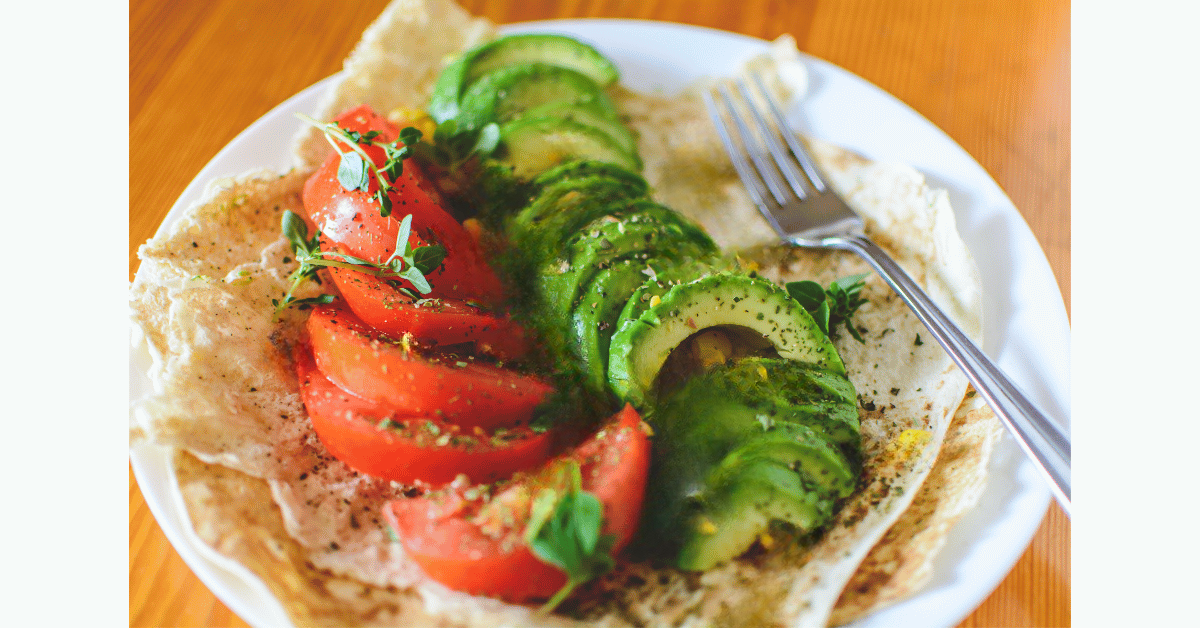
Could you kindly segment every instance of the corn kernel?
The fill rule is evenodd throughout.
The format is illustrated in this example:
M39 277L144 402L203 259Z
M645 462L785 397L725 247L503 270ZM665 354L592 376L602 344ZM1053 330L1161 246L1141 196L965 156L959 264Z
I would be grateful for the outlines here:
M426 140L431 140L436 127L436 122L424 111L417 108L401 107L393 110L387 115L388 120L396 124L401 127L411 126L418 129Z
M732 343L726 335L719 331L710 329L704 331L697 335L694 341L694 354L702 367L707 368L714 365L726 363L733 351Z

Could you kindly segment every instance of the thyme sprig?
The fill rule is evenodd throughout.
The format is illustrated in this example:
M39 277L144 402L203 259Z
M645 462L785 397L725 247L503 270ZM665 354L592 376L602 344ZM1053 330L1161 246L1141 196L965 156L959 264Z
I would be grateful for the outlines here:
M289 277L290 288L282 300L272 299L277 316L286 307L294 305L302 306L329 303L334 299L333 295L323 294L318 297L306 299L296 299L292 296L298 286L310 279L320 283L318 271L321 267L335 267L369 274L389 280L406 280L421 294L428 294L432 289L426 277L440 266L446 255L446 248L439 244L425 245L414 248L409 241L412 219L411 213L401 220L393 253L388 259L381 263L334 251L321 251L319 232L310 238L307 224L294 212L285 209L281 221L281 228L284 235L289 241L299 266ZM418 297L406 288L399 289L414 299Z
M787 292L810 313L819 327L829 338L837 337L837 326L842 325L859 343L866 343L850 319L867 300L859 295L865 284L863 280L870 273L863 273L838 279L832 282L827 290L818 283L811 281L799 281L786 284Z
M403 161L413 154L413 147L417 145L423 133L414 127L406 127L401 130L397 139L391 142L377 142L380 132L374 130L363 133L342 128L334 122L321 122L298 112L298 118L322 131L324 137L340 155L337 177L342 186L349 191L359 190L369 192L372 174L377 184L377 190L373 197L380 205L380 215L387 218L393 209L389 194L393 189L393 182L403 173ZM363 146L377 146L383 149L387 161L383 167L377 168ZM345 153L337 142L339 138L352 149Z

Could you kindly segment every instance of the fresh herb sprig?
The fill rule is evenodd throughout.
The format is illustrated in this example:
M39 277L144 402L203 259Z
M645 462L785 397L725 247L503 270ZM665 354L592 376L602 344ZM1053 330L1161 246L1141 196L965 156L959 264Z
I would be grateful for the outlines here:
M550 488L543 489L534 499L530 519L525 532L525 540L537 558L563 570L567 576L567 583L541 607L540 612L547 613L553 610L580 585L609 571L615 564L612 552L616 537L610 534L601 534L603 519L603 505L594 494L582 490L580 469L578 463L569 464L570 486L562 493Z
M413 147L417 145L423 133L414 127L406 127L399 132L399 137L391 142L376 142L380 132L374 130L363 133L342 128L333 122L324 123L298 112L297 117L322 131L325 138L341 156L337 173L338 180L345 189L351 191L358 190L369 192L372 174L377 184L377 190L373 197L380 205L380 216L387 217L391 214L392 204L389 194L393 188L393 182L403 173L403 161L413 154ZM376 168L363 146L377 146L382 148L387 159L383 167ZM342 152L338 142L339 138L351 148L350 152Z
M787 292L810 313L821 330L831 338L837 337L837 326L842 325L859 343L866 343L850 319L867 300L859 295L865 284L863 280L870 273L863 273L838 279L832 282L827 290L818 283L811 281L799 281L786 284Z
M325 294L309 299L295 299L292 294L300 284L309 279L321 283L317 271L322 267L335 267L362 272L390 280L406 280L421 294L427 294L432 290L426 277L440 266L446 255L446 249L439 244L427 245L414 248L409 241L412 219L410 214L401 220L393 253L385 262L377 263L347 254L321 250L319 244L319 233L309 238L307 223L293 212L285 209L281 222L282 232L289 241L299 266L288 279L290 288L282 300L272 300L277 315L286 307L294 305L308 305L332 302L333 295ZM415 299L416 295L406 288L399 289Z
M453 173L463 164L476 154L484 156L490 155L498 146L500 138L499 128L496 123L489 123L477 129L466 127L460 129L455 119L450 119L438 124L433 134L433 143L421 143L413 147L425 159Z

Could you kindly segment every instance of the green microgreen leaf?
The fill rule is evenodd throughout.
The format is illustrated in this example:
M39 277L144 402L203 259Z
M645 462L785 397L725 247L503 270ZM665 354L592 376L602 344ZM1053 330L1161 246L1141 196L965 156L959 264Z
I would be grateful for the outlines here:
M525 532L525 539L537 559L562 569L567 574L567 583L539 611L545 613L552 611L578 586L609 571L615 563L612 552L616 536L602 534L603 507L596 495L582 490L578 463L572 463L569 468L571 479L571 487L560 494L552 489L543 489L535 498L531 511L531 516Z
M308 239L306 223L292 212L285 210L282 229L292 246L300 266L290 278L291 286L282 301L276 301L276 316L282 308L301 301L292 298L292 293L304 279L312 278L318 281L317 269L322 266L342 267L383 277L391 282L401 279L406 280L421 294L428 294L432 289L425 275L434 272L446 257L446 248L436 244L413 248L409 242L412 219L410 214L400 221L395 250L389 259L379 264L338 252L321 252L319 245L319 235ZM419 147L422 133L414 127L404 127L394 142L377 142L379 131L361 133L343 128L334 123L322 123L302 114L296 114L304 121L322 131L326 139L341 156L338 171L338 181L347 190L369 191L371 175L375 177L379 187L372 198L379 204L381 217L389 217L393 208L391 196L395 181L403 172L403 161L412 155L415 147ZM386 158L384 166L376 169L371 158L364 150L364 145L381 147ZM349 143L350 151L344 153L338 140ZM410 290L397 286L402 293L415 298Z
M397 233L397 237L395 245L395 252L407 255L410 246L409 241L411 230L412 216L407 214L400 222Z
M427 294L431 292L432 288L420 270L415 267L408 267L398 274L399 276L407 280L422 294Z
M383 217L389 217L393 206L390 196L387 193L387 191L381 188L375 194L374 198L380 205L380 215Z
M787 292L807 310L812 311L816 309L821 303L825 302L826 294L824 288L818 283L813 281L806 280L788 283L786 286Z
M532 543L541 529L554 513L559 498L557 492L550 488L543 488L534 498L531 508L531 515L526 527L525 535L527 543Z
M352 191L358 190L368 191L370 182L369 173L366 163L362 157L355 152L342 153L337 173L338 182L347 190Z
M866 343L861 334L850 319L867 300L859 295L865 285L864 280L870 273L864 273L841 278L833 281L827 289L822 289L819 283L808 281L790 282L785 286L789 294L809 312L820 329L830 338L836 338L839 326L844 328L857 342Z
M441 265L447 254L446 247L439 245L428 245L416 248L412 253L413 266L425 274L430 274Z
M338 172L338 180L345 189L352 191L356 190L369 191L369 182L372 174L380 187L373 198L380 204L380 212L383 217L389 216L392 209L392 204L389 194L393 189L394 182L403 172L403 160L413 155L413 147L420 144L421 132L413 127L407 127L400 131L398 138L392 142L376 142L380 134L377 130L361 133L345 129L334 123L323 123L302 114L296 114L299 118L322 131L326 139L341 156ZM365 145L381 147L387 160L383 167L376 168L371 158L364 150ZM344 153L338 140L348 143L351 150Z
M346 136L357 144L364 145L372 145L374 139L380 135L380 131L372 130L364 134L359 132L343 128L339 126L339 130L340 128Z
M402 143L407 146L412 146L419 142L423 135L419 129L410 126L400 130L399 134L399 138Z
M318 237L314 236L310 241L308 237L308 230L307 223L295 213L286 209L281 218L281 230L290 243L294 252L298 255L310 256L319 249Z
M576 525L575 530L577 539L584 554L593 554L600 537L600 531L603 518L603 506L593 493L578 493L574 501L573 521Z
M830 336L830 310L828 301L822 301L815 311L810 312L814 320L823 333Z
M321 267L336 267L366 273L392 281L401 279L407 281L421 294L427 294L433 290L425 275L433 272L440 266L446 255L446 249L440 245L426 245L413 250L407 236L411 233L412 215L401 220L395 250L390 258L382 263L375 263L359 257L335 251L321 251L319 233L309 238L307 224L294 212L285 209L281 219L281 230L291 245L294 256L299 265L289 278L289 289L282 299L272 299L277 320L282 310L290 306L308 307L332 302L333 294L304 299L294 299L293 293L305 280L310 279L320 283L318 271ZM418 298L411 291L398 286L399 291L413 299Z

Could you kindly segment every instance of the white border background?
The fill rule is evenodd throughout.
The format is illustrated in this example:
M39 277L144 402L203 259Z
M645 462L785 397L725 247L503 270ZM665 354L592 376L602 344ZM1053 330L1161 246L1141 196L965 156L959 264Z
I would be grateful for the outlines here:
M1193 484L1198 440L1196 399L1200 336L1196 331L1196 235L1200 233L1200 196L1195 192L1200 171L1200 118L1197 85L1199 7L1193 3L1154 0L1132 4L1104 1L1073 3L1072 25L1072 219L1074 411L1076 429L1074 437L1073 620L1079 626L1161 626L1194 623L1200 549Z
M0 532L5 540L5 625L113 625L128 614L128 537L128 404L126 375L120 366L128 354L127 281L128 203L128 8L121 2L7 3L0 24L0 50L6 87L0 110L7 132L0 163L6 264L1 353L5 448L0 464L4 485Z

